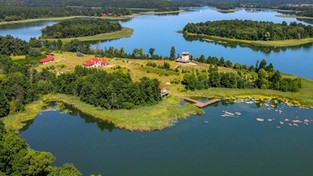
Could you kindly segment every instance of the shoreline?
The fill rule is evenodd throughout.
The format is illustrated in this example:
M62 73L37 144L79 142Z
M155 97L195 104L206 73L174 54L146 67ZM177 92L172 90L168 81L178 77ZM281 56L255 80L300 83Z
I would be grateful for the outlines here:
M61 41L64 42L69 42L73 40L88 41L96 41L111 40L124 38L128 38L132 36L134 31L132 28L123 27L120 31L113 32L109 33L99 34L92 36L88 36L72 38L60 38ZM55 41L59 40L60 39L55 39L47 38L48 39L42 38L41 40Z
M186 33L182 33L185 35L190 36L194 36L202 38L204 40L209 42L214 41L219 42L217 41L230 42L244 44L255 46L260 46L279 47L289 47L302 45L306 44L313 43L313 38L297 39L284 40L270 41L254 41L238 39L227 38L225 37L213 36L202 34Z
M14 21L0 22L0 25L20 24L27 23L37 22L46 21L58 21L71 19L82 18L93 18L97 19L118 20L125 20L130 19L134 17L135 17L135 15L131 15L131 16L111 17L110 16L106 17L90 16L75 16L59 17L55 17L41 18L29 19Z
M179 120L188 118L192 115L198 115L204 113L203 109L197 107L191 103L187 103L182 106L179 103L183 100L178 96L186 96L195 98L212 97L218 97L222 99L222 101L231 101L247 99L254 99L258 101L271 101L281 103L285 103L289 106L295 106L305 108L313 108L313 99L307 98L305 94L301 96L301 92L296 93L275 91L273 90L249 89L238 89L216 88L211 88L195 91L187 91L183 93L178 93L167 98L155 105L138 107L130 110L123 109L119 110L106 110L81 102L78 97L61 94L49 94L44 96L39 100L25 106L26 111L15 114L11 114L1 119L10 129L19 130L23 128L26 124L26 122L33 120L43 111L42 108L46 106L46 102L55 101L67 104L80 111L97 119L113 123L117 128L132 131L159 131L173 126ZM313 85L313 81L302 78L303 80Z
M290 15L278 14L274 16L277 16L275 17L285 18L289 18L304 19L312 19L313 21L313 17L302 16Z
M3 25L18 24L29 23L45 21L58 21L71 19L82 18L91 18L109 20L128 20L133 18L137 16L144 15L153 14L157 15L158 14L170 14L177 13L186 12L186 10L178 10L176 11L169 11L159 12L151 11L135 13L131 15L125 16L121 16L117 17L111 16L102 17L96 16L74 16L56 17L37 18L29 19L27 19L15 21L6 21L0 22L0 26Z
M225 10L221 9L215 7L215 8L212 9L215 10L219 12L223 12L226 13L229 12L227 13L235 12L238 10L236 8L232 9Z
M174 14L178 13L187 12L186 10L178 10L176 11L161 11L159 12L155 11L141 12L138 14L143 15L149 15L150 14L155 15L170 14Z
M177 121L181 119L185 119L192 115L200 114L204 113L203 110L191 104L179 105L180 98L175 96L169 97L163 100L157 104L152 106L145 106L139 107L129 110L124 109L118 110L105 110L98 107L93 106L80 101L78 97L70 96L62 94L50 94L46 95L39 100L25 106L25 111L20 113L12 114L1 119L6 125L8 129L19 130L21 129L27 124L25 123L34 119L42 112L42 108L47 104L44 102L54 101L61 102L69 105L88 115L93 116L94 118L112 123L118 128L127 130L132 131L153 131L162 130L169 127L173 126Z

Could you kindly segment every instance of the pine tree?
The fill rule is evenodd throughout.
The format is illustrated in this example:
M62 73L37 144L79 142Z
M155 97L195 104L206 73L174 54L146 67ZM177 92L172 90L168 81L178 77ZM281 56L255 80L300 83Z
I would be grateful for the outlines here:
M2 93L0 93L0 117L3 117L8 115L10 110L10 108L8 100L4 94Z

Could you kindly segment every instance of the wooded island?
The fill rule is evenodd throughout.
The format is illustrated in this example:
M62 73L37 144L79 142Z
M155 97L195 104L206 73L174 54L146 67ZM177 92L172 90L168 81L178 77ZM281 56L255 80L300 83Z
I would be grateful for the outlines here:
M83 20L78 19L74 20L66 20L51 26L48 26L42 30L42 38L57 38L55 39L64 38L82 37L89 36L93 36L99 34L114 32L118 31L122 29L122 27L119 23L115 22L110 22L105 20L95 19L89 19Z
M196 23L189 23L183 28L183 32L187 35L198 35L204 38L209 38L213 40L221 40L234 42L245 43L255 45L280 46L290 46L313 42L313 26L305 25L300 23L292 22L288 25L285 21L280 24L271 22L263 22L247 20L222 20L220 21L212 21ZM294 43L295 39L298 42Z

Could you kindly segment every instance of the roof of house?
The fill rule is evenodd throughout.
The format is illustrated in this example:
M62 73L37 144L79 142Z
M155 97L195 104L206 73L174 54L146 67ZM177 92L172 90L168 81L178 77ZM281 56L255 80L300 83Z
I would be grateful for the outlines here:
M190 53L186 51L182 52L182 55L190 55Z
M83 65L87 66L91 66L96 64L100 62L101 62L102 65L108 65L109 63L105 60L101 58L93 58L89 60L88 60L83 63Z
M49 62L54 60L54 56L50 55L49 55L45 58L38 61L41 63Z

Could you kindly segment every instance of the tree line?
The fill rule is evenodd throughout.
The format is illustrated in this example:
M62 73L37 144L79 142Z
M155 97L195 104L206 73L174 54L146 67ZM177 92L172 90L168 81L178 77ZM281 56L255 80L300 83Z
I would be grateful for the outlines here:
M45 57L45 53L49 53L53 51L83 52L83 53L88 54L92 54L95 52L90 48L90 44L76 40L67 43L63 43L61 40L53 41L44 40L40 40L36 38L32 38L27 42L18 38L15 38L9 35L5 36L0 36L0 55L8 55L6 56L15 55L26 55L26 61L30 61L27 63L31 63L35 64L38 63L37 61Z
M202 34L213 36L218 36L222 37L239 39L246 40L257 40L272 41L279 40L298 39L309 38L313 37L313 26L305 25L300 23L292 22L288 25L285 21L280 24L271 22L261 22L249 20L222 20L220 21L212 21L196 23L189 23L183 28L183 32L187 33Z
M304 6L306 5L300 6L285 5L281 7L278 9L285 10L291 10L295 12L290 13L298 16L302 16L313 17L313 6Z
M109 73L102 71L98 69L91 69L80 66L76 66L74 73L70 73L62 74L56 78L56 86L55 90L59 93L61 93L80 97L80 100L89 104L107 109L130 109L136 107L136 106L151 105L158 103L161 99L159 87L159 81L156 79L150 79L146 77L141 78L140 81L133 82L129 74L125 74L121 72L117 72Z
M41 18L55 17L76 16L101 16L103 12L105 14L105 10L100 8L100 9L89 8L83 7L85 8L73 7L49 7L17 6L0 6L0 21L15 21L28 19Z
M88 19L86 20L65 20L51 26L47 26L46 28L42 29L42 38L69 38L78 37L91 36L99 34L114 32L122 29L122 27L119 23L115 22L105 21L107 20L93 19Z
M57 17L80 16L94 16L99 17L105 14L108 16L121 16L130 15L133 13L131 9L119 8L110 8L106 7L102 8L78 7L46 7L12 6L0 6L0 21L15 21L28 19L41 18Z
M6 129L4 124L0 119L0 175L21 175L44 176L81 176L82 174L76 169L74 165L66 163L61 167L57 167L51 165L55 159L51 153L46 152L42 152L31 150L25 141L17 134L14 131Z
M261 62L257 61L256 66L243 67L239 64L234 65L229 61L225 63L223 58L215 63L211 63L209 70L204 70L202 73L197 70L185 74L182 83L187 87L185 88L190 90L203 89L207 89L210 87L235 88L241 89L254 88L265 89L269 89L281 91L286 92L296 92L300 91L301 85L301 79L297 78L293 79L289 78L282 78L281 73L277 70L275 70L272 64L267 65L267 61L263 59ZM238 70L236 72L218 72L218 65L228 67L232 67Z

